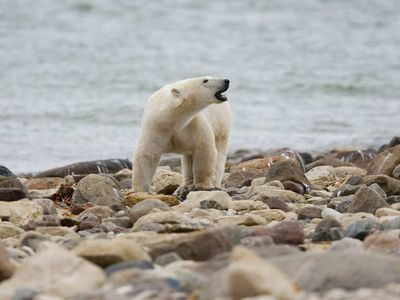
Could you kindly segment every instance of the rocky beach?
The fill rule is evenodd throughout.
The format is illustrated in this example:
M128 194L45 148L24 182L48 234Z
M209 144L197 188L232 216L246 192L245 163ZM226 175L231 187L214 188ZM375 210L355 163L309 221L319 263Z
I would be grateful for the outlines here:
M0 167L0 299L26 300L143 299L326 299L400 299L400 138L396 137L378 149L360 150L337 150L317 155L299 152L286 148L273 151L239 150L229 156L222 190L192 191L178 198L174 194L182 179L179 157L163 159L153 180L153 194L131 192L131 162L122 160L107 160L99 162L84 162L27 176L16 176L6 166Z

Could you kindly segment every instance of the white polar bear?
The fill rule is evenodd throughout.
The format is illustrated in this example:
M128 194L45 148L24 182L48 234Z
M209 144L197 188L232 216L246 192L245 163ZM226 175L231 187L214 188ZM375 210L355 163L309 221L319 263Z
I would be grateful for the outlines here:
M150 185L162 153L175 153L182 154L182 165L184 181L182 187L201 189L208 189L221 187L228 148L230 125L230 112L226 96L222 94L229 88L229 80L209 77L197 77L166 85L150 96L142 118L139 138L133 161L133 189L137 192L149 192Z

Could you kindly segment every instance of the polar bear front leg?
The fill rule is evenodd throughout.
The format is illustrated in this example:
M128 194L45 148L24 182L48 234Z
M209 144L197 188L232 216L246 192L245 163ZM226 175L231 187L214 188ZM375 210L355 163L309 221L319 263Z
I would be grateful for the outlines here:
M183 186L189 186L193 185L194 181L193 170L193 156L188 154L184 154L182 157L182 169L184 181L183 182Z
M210 143L203 146L199 148L194 151L193 156L193 167L194 181L194 185L196 189L211 189L215 187L214 185L216 173L216 162L217 156L215 145Z
M151 183L155 173L161 155L157 153L137 153L134 158L133 165L133 176L132 180L133 186L133 190L136 192L149 192Z

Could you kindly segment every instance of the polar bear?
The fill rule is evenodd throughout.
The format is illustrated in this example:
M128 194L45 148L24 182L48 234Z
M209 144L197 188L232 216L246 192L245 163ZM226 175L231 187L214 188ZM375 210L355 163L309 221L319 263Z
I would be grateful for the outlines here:
M140 132L136 150L133 159L133 190L137 192L149 192L150 186L161 155L165 153L175 153L182 154L182 169L184 181L180 188L193 189L209 189L221 187L224 171L228 148L230 125L230 111L226 95L222 94L229 88L229 80L209 77L198 77L180 81L166 85L150 96L142 117Z

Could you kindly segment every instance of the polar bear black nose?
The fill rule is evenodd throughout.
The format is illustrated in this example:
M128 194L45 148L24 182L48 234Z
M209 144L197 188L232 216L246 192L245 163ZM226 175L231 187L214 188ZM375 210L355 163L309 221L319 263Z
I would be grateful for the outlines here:
M225 79L224 82L225 84L229 85L230 81L227 79Z

